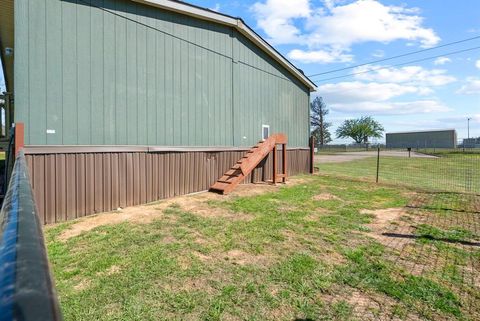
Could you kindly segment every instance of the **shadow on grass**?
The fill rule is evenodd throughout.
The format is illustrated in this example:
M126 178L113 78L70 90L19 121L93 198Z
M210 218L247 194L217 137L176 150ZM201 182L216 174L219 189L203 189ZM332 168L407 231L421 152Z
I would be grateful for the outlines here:
M430 235L414 235L410 234L390 233L382 233L382 235L389 237L399 238L416 239L422 239L435 241L439 241L449 243L455 243L464 245L469 246L480 247L480 242L473 242L462 240L457 240L445 238L436 238Z

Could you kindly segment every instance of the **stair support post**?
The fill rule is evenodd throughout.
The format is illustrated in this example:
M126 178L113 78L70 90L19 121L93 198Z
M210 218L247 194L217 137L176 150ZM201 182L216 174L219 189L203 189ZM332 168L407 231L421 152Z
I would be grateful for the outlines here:
M276 175L277 159L277 145L275 144L273 148L273 180L273 184L276 184L277 174Z
M284 183L286 182L287 174L287 155L286 144L282 144L282 171L283 175L282 182Z
M310 173L313 174L314 174L314 164L315 146L315 137L313 136L311 136L309 140L310 156Z

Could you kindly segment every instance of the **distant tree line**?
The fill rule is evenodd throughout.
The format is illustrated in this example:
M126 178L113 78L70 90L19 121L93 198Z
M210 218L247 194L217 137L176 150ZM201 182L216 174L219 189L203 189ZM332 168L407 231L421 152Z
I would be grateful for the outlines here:
M337 128L336 133L338 138L351 138L358 144L362 143L367 144L370 137L373 138L381 138L384 128L379 122L375 121L372 117L368 116L364 116L357 119L351 119L345 120L341 126Z
M326 121L325 118L329 113L329 111L325 103L321 97L317 96L310 104L311 109L310 120L312 130L312 134L315 138L316 144L321 146L327 144L332 141L331 134L329 129L332 125L331 123Z
M370 116L363 116L356 119L347 119L338 127L335 133L337 138L351 138L358 144L368 144L370 138L381 138L384 131L384 127ZM332 136L330 132L331 122L326 121L326 117L329 113L329 110L322 97L317 96L310 104L311 113L310 114L311 134L314 136L317 146L325 145L332 141Z

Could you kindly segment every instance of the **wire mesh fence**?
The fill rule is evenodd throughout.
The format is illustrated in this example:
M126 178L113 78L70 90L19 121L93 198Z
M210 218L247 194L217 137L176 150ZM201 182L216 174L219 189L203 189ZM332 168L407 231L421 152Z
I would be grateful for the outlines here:
M421 190L440 192L450 192L480 194L480 153L471 152L449 151L442 150L434 152L426 152L394 150L380 150L378 166L379 180L380 181L415 187Z
M351 153L344 153L339 157L343 157L341 162L327 162L319 166L321 172L325 173L359 178L363 180L406 187L415 191L416 195L412 200L410 206L415 207L420 207L424 206L459 211L480 212L480 150L474 149L457 149L453 150L441 149L422 150L392 149L380 148L374 151ZM353 157L350 161L344 157ZM338 157L336 154L331 157Z

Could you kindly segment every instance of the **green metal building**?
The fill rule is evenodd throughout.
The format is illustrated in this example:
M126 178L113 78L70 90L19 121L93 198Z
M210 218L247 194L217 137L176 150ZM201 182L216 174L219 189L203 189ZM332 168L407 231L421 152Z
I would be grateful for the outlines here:
M317 88L309 79L240 19L178 1L162 0L4 0L0 2L0 50L7 88L5 107L7 128L13 123L25 123L25 149L38 206L46 222L58 221L175 195L204 190L249 147L257 143L266 133L287 133L290 174L308 171L309 109L310 93ZM268 172L253 175L258 179L268 179ZM131 192L118 184L134 185ZM175 174L166 180L166 172Z
M15 97L15 122L25 122L27 145L146 145L179 146L251 146L261 138L262 125L269 125L272 132L288 133L290 146L307 147L309 132L309 94L315 87L311 81L238 19L176 1L84 0L11 0L14 4L14 56L13 81L8 82Z
M456 148L457 142L457 132L453 129L447 129L443 130L438 130L418 131L406 132L386 133L386 148L392 148L445 148L452 149Z

